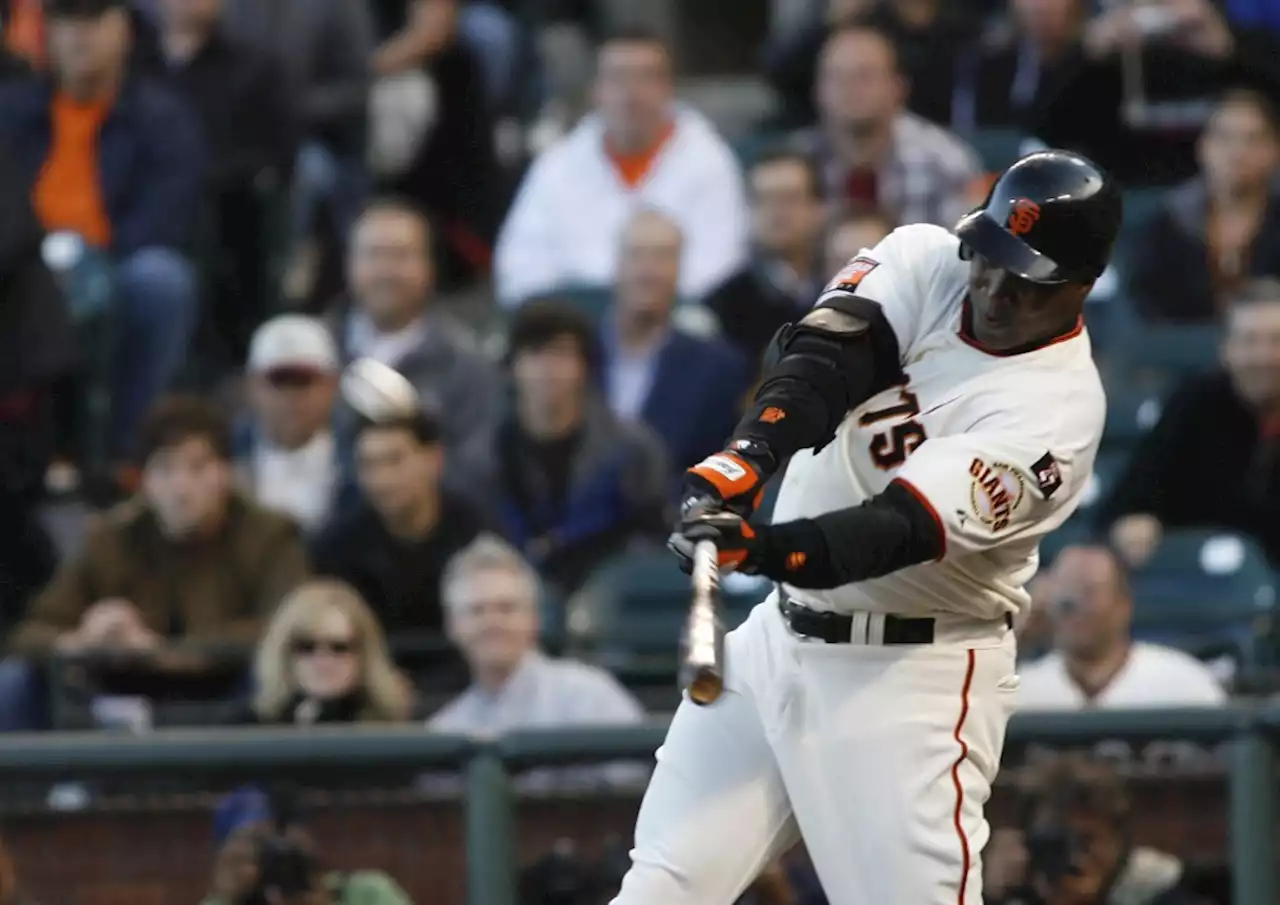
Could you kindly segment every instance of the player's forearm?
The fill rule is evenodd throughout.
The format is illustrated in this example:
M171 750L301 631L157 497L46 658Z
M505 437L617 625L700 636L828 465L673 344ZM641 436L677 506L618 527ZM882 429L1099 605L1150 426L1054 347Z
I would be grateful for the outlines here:
M838 510L810 519L801 519L764 528L755 557L759 573L797 587L819 589L832 588L885 575L910 566L940 558L946 549L943 531L927 507L902 485L892 484L885 492L859 506Z

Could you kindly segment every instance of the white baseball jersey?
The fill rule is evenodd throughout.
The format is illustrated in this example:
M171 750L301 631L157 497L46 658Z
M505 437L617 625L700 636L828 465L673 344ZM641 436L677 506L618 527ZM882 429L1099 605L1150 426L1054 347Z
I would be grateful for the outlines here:
M940 227L922 224L900 227L874 248L858 254L830 283L822 298L848 293L878 302L896 336L907 382L873 396L846 416L832 442L817 453L806 449L791 459L775 506L773 522L783 522L859 505L897 481L926 505L946 536L941 560L910 567L883 577L823 591L786 587L795 600L818 609L881 612L917 616L947 611L990 620L1021 609L1030 601L1024 587L1037 570L1039 539L1065 521L1080 501L1093 466L1105 416L1105 397L1083 324L1042 346L1013 355L987 350L967 331L966 301L969 265L959 257L959 239Z

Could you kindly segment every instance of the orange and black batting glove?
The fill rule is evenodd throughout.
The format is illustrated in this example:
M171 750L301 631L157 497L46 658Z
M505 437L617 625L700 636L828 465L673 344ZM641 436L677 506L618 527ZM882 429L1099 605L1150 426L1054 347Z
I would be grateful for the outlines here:
M688 516L694 513L726 509L748 518L759 505L763 494L764 485L772 473L771 460L762 450L755 450L752 441L739 440L734 442L733 447L711 455L687 471L682 494L682 514Z
M683 519L668 541L668 546L679 558L682 571L691 573L695 547L702 541L714 541L718 551L718 563L721 570L735 570L751 573L755 572L753 556L760 535L742 516L727 510L697 512Z
M830 580L830 557L824 533L812 519L802 519L775 525L752 525L736 513L721 510L693 514L684 518L668 541L668 546L679 557L682 570L691 573L694 550L699 541L709 540L716 544L720 569L761 575L780 582L785 582L801 587L832 587L844 582Z

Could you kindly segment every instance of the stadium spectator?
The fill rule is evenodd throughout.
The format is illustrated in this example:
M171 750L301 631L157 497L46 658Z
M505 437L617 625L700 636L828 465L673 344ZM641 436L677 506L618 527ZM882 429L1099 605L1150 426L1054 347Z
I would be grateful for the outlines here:
M155 67L157 76L166 79L200 117L209 150L206 174L207 205L214 224L205 240L211 244L205 253L221 264L212 270L216 288L210 315L220 338L235 361L242 362L251 333L276 302L267 295L268 251L272 238L267 232L269 210L278 195L290 182L300 136L297 99L286 79L283 63L262 50L226 36L222 26L224 0L160 0L160 59Z
M824 282L832 277L862 251L873 248L893 230L892 221L879 212L854 210L841 213L829 225L824 246Z
M468 501L441 488L440 479L444 456L437 419L421 410L379 421L361 419L356 438L356 470L362 498L352 511L334 519L318 538L312 551L316 572L344 580L358 590L388 632L440 630L443 623L440 602L440 577L450 556L473 540L484 528L484 518Z
M1185 882L1185 866L1175 855L1134 843L1132 829L1134 817L1124 782L1111 764L1064 754L1038 767L1027 782L1018 826L997 828L983 854L983 901L992 905L1197 905L1202 901L1190 893Z
M400 166L384 170L381 189L410 197L428 211L439 230L442 270L445 277L487 271L499 217L499 191L502 186L494 145L494 116L486 86L483 65L462 27L465 20L474 25L476 14L458 0L374 0L376 33L381 41L371 61L378 80L371 110L372 136L378 141L398 132L405 147L399 156ZM426 104L430 114L412 118L405 113Z
M396 369L412 382L423 405L441 414L441 437L446 453L446 481L457 489L480 494L488 471L482 466L500 400L497 370L482 356L471 330L437 307L431 229L425 217L407 202L386 199L373 202L361 216L351 237L348 264L350 306L340 326L340 343L345 361L368 356ZM341 418L339 440L350 446L351 419Z
M0 24L3 28L3 51L9 58L18 60L28 69L43 69L47 60L47 50L44 0L8 0L0 3Z
M749 197L752 209L752 254L748 264L711 293L704 304L718 316L721 333L743 351L753 367L780 326L799 319L813 304L830 273L824 273L821 257L821 237L824 225L824 188L822 176L806 156L792 151L774 151L757 158L748 173Z
M1120 561L1108 548L1079 546L1065 548L1055 560L1050 577L1047 606L1054 631L1054 649L1036 661L1020 667L1019 708L1027 710L1058 710L1212 706L1226 704L1227 696L1209 668L1186 653L1167 647L1132 640L1131 633L1133 602Z
M199 305L195 275L182 250L191 239L201 192L203 147L195 117L163 86L129 73L129 19L123 0L54 0L46 6L51 76L11 82L0 91L0 132L9 141L19 172L33 184L36 210L47 231L76 233L91 249L108 254L114 263L116 339L115 450L127 455L140 418L168 385L183 362Z
M772 41L765 54L765 72L782 97L785 122L794 127L814 122L813 89L815 82L815 63L829 34L852 23L873 27L884 33L896 46L908 84L908 108L918 115L941 125L950 120L950 93L957 55L978 20L969 11L939 0L826 0L824 18Z
M669 50L656 36L639 30L618 33L603 42L597 57L596 111L535 161L521 187L499 236L494 265L495 289L502 304L512 308L534 296L574 285L608 286L616 274L622 230L638 205L657 207L676 220L686 236L679 289L686 298L700 298L735 271L745 258L749 218L740 168L731 150L703 115L675 101L673 64Z
M506 535L523 550L545 580L565 593L577 587L594 567L638 538L660 539L666 534L666 482L670 470L659 440L645 426L621 422L612 415L594 387L600 364L599 342L592 322L574 309L550 300L532 302L516 313L509 331L509 360L514 386L513 412L498 429L495 442L497 508Z
M746 355L719 339L698 337L677 327L673 322L684 241L678 225L661 212L647 210L638 212L623 230L614 304L603 330L604 378L610 409L622 421L639 421L649 426L665 445L671 467L681 473L719 449L736 424L752 375Z
M1274 97L1280 90L1280 44L1267 31L1229 26L1212 0L1158 0L1111 6L1086 24L1083 36L1084 59L1043 109L1032 133L1052 147L1066 147L1084 153L1108 169L1125 187L1170 185L1195 176L1195 140L1210 116L1215 98L1229 87L1250 86Z
M255 688L249 721L266 724L310 724L335 722L392 723L408 721L413 711L414 695L410 681L394 666L383 630L371 609L354 588L340 581L321 579L301 584L283 600L268 625L254 659Z
M1172 191L1150 222L1135 234L1135 244L1129 266L1129 295L1145 320L1173 322L1212 322L1220 319L1225 302L1241 282L1253 276L1280 276L1280 121L1269 99L1255 92L1238 89L1223 96L1198 142L1201 176Z
M0 145L0 624L11 627L23 614L28 598L48 580L56 563L55 549L38 519L37 507L44 495L44 479L56 442L54 419L56 394L75 366L75 339L66 302L41 256L43 234L29 199L29 186L21 180L6 150Z
M310 233L321 203L327 208L333 233L341 240L359 215L368 190L364 164L368 99L372 76L370 63L374 47L374 27L369 3L346 0L225 0L224 20L225 34L243 44L265 49L284 62L289 82L298 93L303 143L296 166L291 217L297 256L305 258L303 242Z
M166 644L175 642L185 664L211 645L252 644L257 640L265 620L283 596L306 576L306 558L294 523L262 508L233 490L229 425L211 405L197 398L169 397L156 404L139 432L143 466L141 495L111 510L90 529L83 551L62 565L48 587L34 601L28 616L9 637L10 658L0 663L0 731L37 727L44 718L36 664L51 654L103 649L152 655L160 673L166 668Z
M1009 15L995 22L961 54L951 104L950 124L962 134L969 134L978 128L1014 128L1027 133L1041 119L1041 111L1081 62L1081 37L1087 13L1083 0L1009 0Z
M285 314L266 322L254 334L248 357L248 395L252 416L240 425L236 438L237 461L246 486L260 504L293 516L307 533L315 533L326 523L339 488L339 464L331 428L340 362L335 340L322 322L302 315Z
M483 535L451 561L443 579L449 636L461 650L471 670L472 686L429 719L428 727L436 732L493 736L517 730L592 725L632 725L644 721L644 710L611 674L601 668L571 660L550 658L539 650L539 584L537 574L516 550L495 536ZM520 777L523 788L627 784L644 776L642 767L619 764L601 767L543 770Z
M412 905L406 893L387 875L379 871L330 872L321 876L317 867L315 837L282 794L270 795L257 787L246 786L229 793L220 800L214 812L213 836L217 847L209 894L201 905L385 905ZM294 884L304 886L302 893L290 888Z
M0 86L11 79L19 79L29 75L31 71L24 59L11 52L6 48L0 46Z
M906 84L892 41L882 31L855 24L835 30L822 47L816 91L820 125L797 136L798 144L817 161L825 177L828 198L834 203L883 210L900 223L928 222L950 227L973 206L973 194L982 170L975 153L955 135L905 109Z
M1158 545L1164 528L1221 528L1247 534L1262 546L1273 566L1280 565L1280 477L1277 424L1280 413L1280 280L1264 279L1249 282L1231 297L1227 310L1222 370L1188 379L1166 402L1158 421L1133 452L1128 469L1114 482L1112 494L1098 506L1099 526L1109 528L1112 541L1131 566L1145 562ZM1212 475L1212 493L1188 480L1187 475Z

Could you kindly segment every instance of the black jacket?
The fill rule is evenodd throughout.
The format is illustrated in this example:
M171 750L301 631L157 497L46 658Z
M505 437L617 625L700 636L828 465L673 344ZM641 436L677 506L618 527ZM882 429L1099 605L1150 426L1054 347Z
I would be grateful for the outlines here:
M167 81L176 94L187 100L200 119L208 150L206 181L217 190L251 185L263 170L271 171L280 184L287 184L300 139L301 125L297 92L288 81L284 67L266 53L216 33L190 59L182 63L169 63L159 54L138 59L138 67L158 80Z
M1122 478L1115 482L1113 494L1099 507L1099 525L1105 529L1120 516L1139 513L1153 515L1169 528L1224 528L1252 536L1264 547L1273 566L1280 561L1280 454L1262 443L1259 419L1236 393L1227 373L1219 372L1190 379L1171 395L1156 426L1140 441Z
M355 587L367 601L388 633L441 630L444 624L439 590L441 578L448 559L489 527L480 511L461 499L445 493L441 499L438 525L427 537L417 541L405 541L391 536L374 510L362 501L352 513L335 521L317 539L312 550L312 561L316 574L340 578Z
M40 256L44 233L29 202L31 187L9 155L0 136L0 491L41 482L49 453L52 407L46 393L53 383L69 373L74 364L75 340L68 308L60 290Z
M1197 56L1161 43L1145 44L1140 57L1146 98L1156 117L1150 125L1126 122L1123 68L1119 56L1083 63L1044 108L1032 132L1048 145L1080 151L1103 166L1126 187L1172 185L1194 176L1197 170L1195 143L1218 95L1227 88L1246 85L1275 98L1280 96L1280 54L1275 37L1268 32L1233 29L1237 52L1224 62Z
M1134 242L1128 266L1127 292L1144 320L1155 322L1195 323L1217 321L1220 310L1210 264L1205 230L1208 204L1206 189L1202 180L1196 179L1174 190L1143 227L1134 231ZM1280 276L1280 191L1273 196L1260 229L1249 249L1244 276Z
M1078 69L1082 61L1079 46L1073 46L1051 65L1037 60L1033 49L1019 40L1012 28L1003 23L990 30L962 52L958 62L950 113L952 127L965 135L978 128L1007 128L1027 132L1040 120L1043 111L1062 86Z

